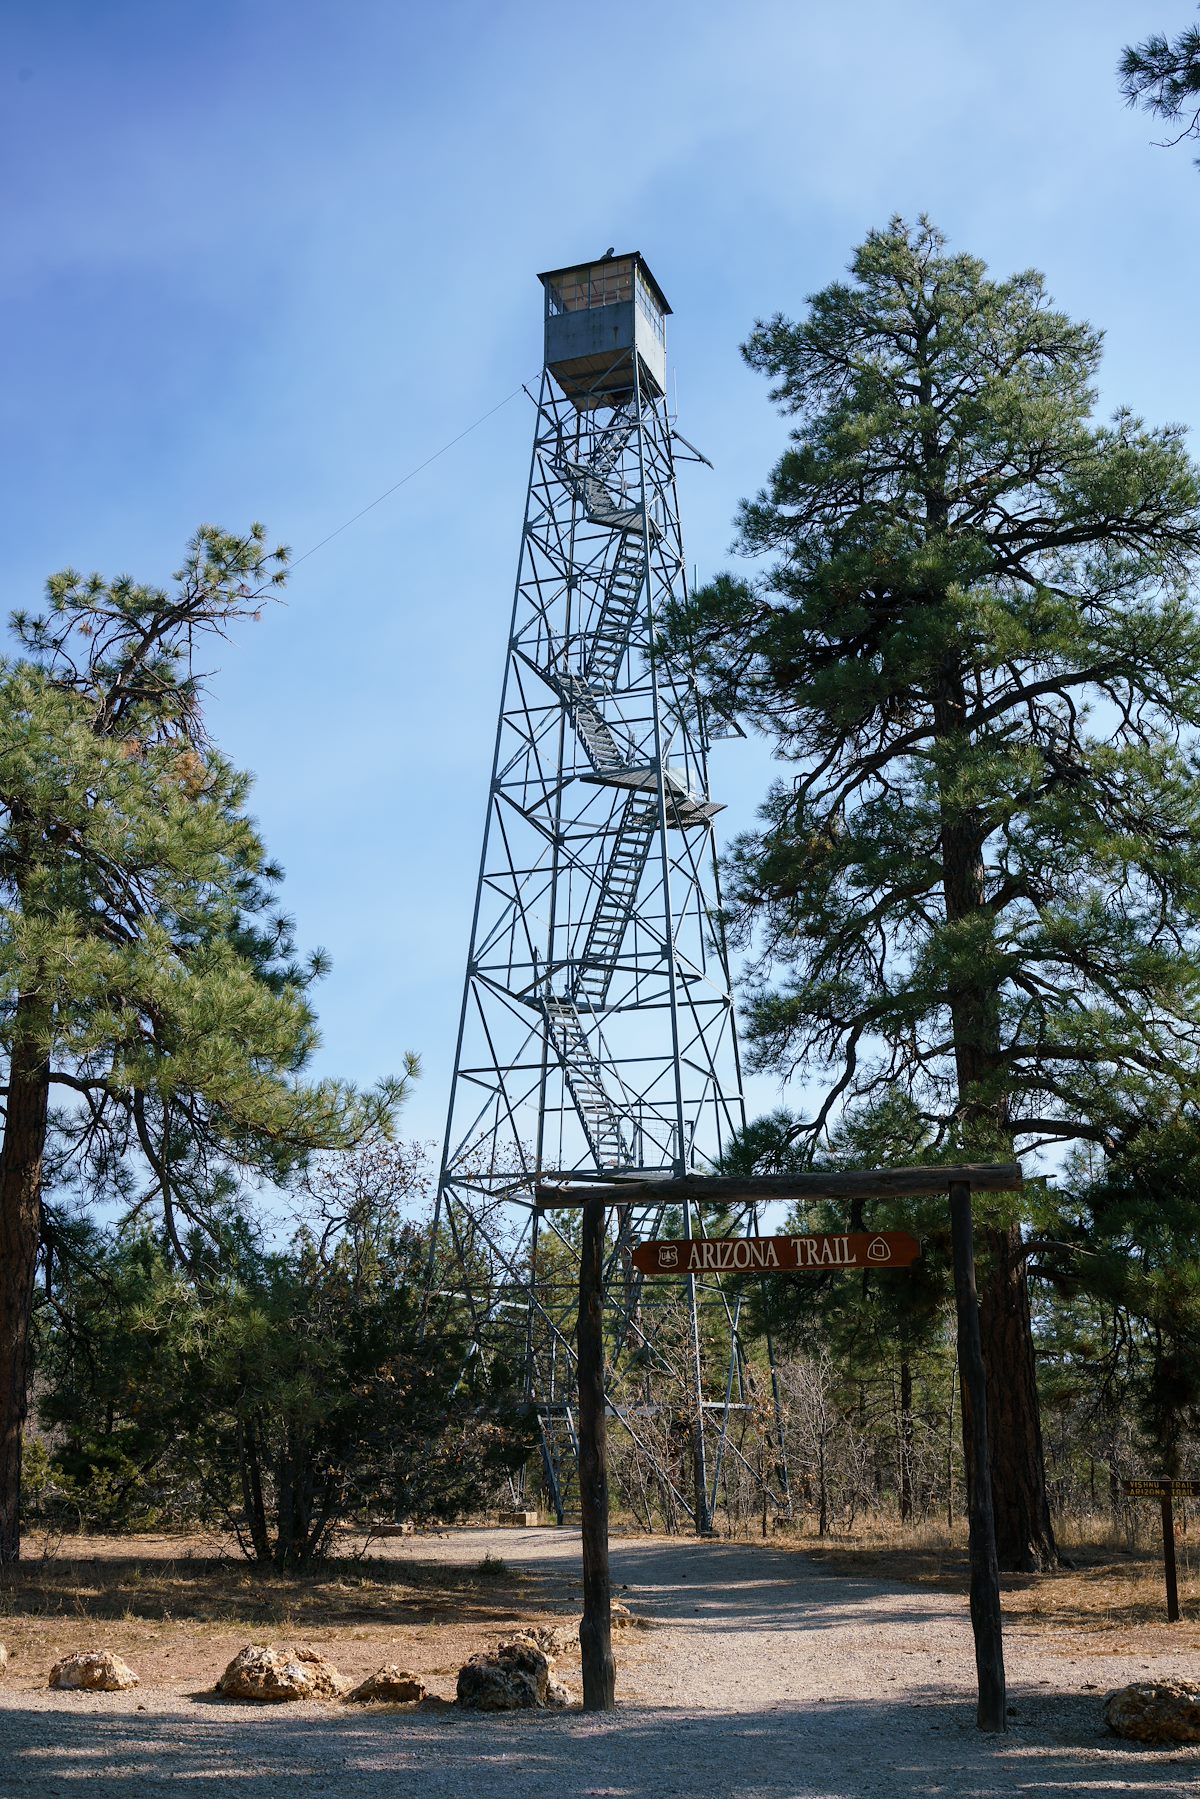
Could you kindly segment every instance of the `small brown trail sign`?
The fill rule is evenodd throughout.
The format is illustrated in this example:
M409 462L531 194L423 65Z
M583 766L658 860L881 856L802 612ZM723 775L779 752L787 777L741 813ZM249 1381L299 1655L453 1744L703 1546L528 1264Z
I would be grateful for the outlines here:
M1122 1481L1123 1492L1128 1497L1151 1498L1160 1500L1162 1525L1164 1570L1167 1602L1167 1620L1175 1623L1180 1617L1174 1533L1173 1500L1177 1497L1194 1497L1200 1495L1200 1480L1163 1477L1134 1477Z
M703 1238L644 1242L634 1247L630 1255L635 1268L648 1275L676 1275L755 1272L828 1272L840 1269L901 1269L909 1267L921 1254L918 1238L905 1231L884 1231L731 1238L725 1239Z

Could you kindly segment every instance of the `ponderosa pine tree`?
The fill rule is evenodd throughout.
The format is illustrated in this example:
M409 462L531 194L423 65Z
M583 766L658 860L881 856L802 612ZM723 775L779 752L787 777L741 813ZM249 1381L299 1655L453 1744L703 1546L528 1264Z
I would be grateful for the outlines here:
M1196 1443L1200 1420L1200 1127L1195 1114L1148 1123L1109 1158L1077 1155L1066 1172L1053 1236L1036 1247L1038 1273L1052 1284L1071 1325L1069 1306L1089 1299L1105 1319L1108 1330L1082 1343L1088 1359L1093 1399L1104 1386L1127 1396L1145 1447L1148 1467L1171 1476L1183 1475L1187 1445Z
M1122 92L1130 105L1138 105L1168 123L1175 135L1168 141L1173 145L1185 138L1200 138L1200 28L1192 26L1181 31L1176 39L1168 40L1162 33L1156 33L1137 45L1125 47L1118 65Z
M856 251L849 279L816 295L804 320L760 323L743 354L776 380L773 396L799 423L764 492L740 511L740 550L774 559L760 581L723 574L666 624L675 650L690 653L715 704L765 731L794 773L773 788L757 831L737 841L728 865L730 918L758 947L748 1007L749 1039L760 1067L829 1069L825 1097L802 1131L815 1150L840 1107L899 1088L913 1095L937 1145L982 1159L1079 1139L1110 1143L1146 1111L1197 1093L1200 1040L1200 794L1189 736L1200 719L1200 625L1188 595L1200 557L1200 489L1179 428L1148 429L1125 411L1103 426L1092 419L1101 336L1052 309L1038 273L995 282L975 258L950 254L932 224L895 221ZM1056 1553L1046 1499L1021 1217L997 1200L983 1209L981 1296L1000 1555L1007 1568L1038 1566Z
M305 1082L300 1075L316 1044L314 1015L304 993L323 963L297 961L289 923L274 907L278 875L245 811L249 779L231 768L206 737L192 655L234 620L252 614L283 579L285 553L269 551L257 525L244 537L202 528L171 591L66 572L51 580L46 614L12 621L25 655L0 665L0 1042L6 1062L0 1172L0 1562L18 1557L21 1440L27 1405L31 1310L48 1155L62 1178L126 1197L132 1210L157 1205L167 1242L184 1259L180 1230L211 1222L232 1188L231 1171L250 1168L280 1179L313 1147L342 1145L386 1123L400 1091L394 1082L365 1097L337 1082Z

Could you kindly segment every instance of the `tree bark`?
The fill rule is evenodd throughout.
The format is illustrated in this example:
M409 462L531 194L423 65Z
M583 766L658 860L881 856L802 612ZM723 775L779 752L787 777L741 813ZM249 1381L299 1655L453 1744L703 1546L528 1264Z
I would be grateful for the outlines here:
M43 1165L49 1099L48 1020L44 999L33 991L19 995L13 1020L6 1119L0 1155L0 1565L20 1559L20 1499L23 1432L27 1416L31 1358L31 1322L39 1236Z
M985 1366L997 1556L1002 1570L1031 1572L1056 1564L1058 1557L1048 1503L1024 1249L1020 1228L1015 1224L1004 1228L990 1227L983 1232L985 1252L980 1293L980 1318Z
M253 1421L246 1417L239 1425L239 1459L244 1506L251 1543L258 1561L268 1561L271 1554L263 1498L259 1449Z
M997 1554L1001 1569L1025 1572L1052 1565L1058 1560L1048 1506L1034 1352L1024 1253L1019 1224L983 1228L983 1276L979 1290L980 1324L985 1365ZM952 1021L960 1117L967 1140L976 1132L1004 1140L1011 1154L1007 1107L994 1082L1000 1054L999 992L986 980L964 979L953 984L947 996ZM987 912L987 884L982 825L972 810L943 800L941 850L947 923L960 922ZM966 740L967 697L960 665L949 658L940 670L933 701L936 734L942 743Z
M900 1375L898 1449L899 1469L899 1505L901 1522L911 1522L913 1512L913 1461L914 1437L912 1367L907 1355L901 1357Z

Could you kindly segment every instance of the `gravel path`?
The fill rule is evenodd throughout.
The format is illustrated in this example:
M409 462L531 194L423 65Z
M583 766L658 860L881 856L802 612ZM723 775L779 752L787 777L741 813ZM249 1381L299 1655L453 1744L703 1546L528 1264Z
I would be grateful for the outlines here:
M973 1725L973 1656L963 1600L831 1574L794 1551L750 1544L626 1538L613 1543L614 1575L634 1613L654 1620L654 1629L623 1631L617 1644L619 1711L597 1718L575 1713L476 1717L454 1712L361 1714L310 1705L267 1710L146 1689L125 1696L0 1692L0 1799L69 1799L88 1779L90 1798L189 1787L206 1799L347 1795L349 1799L494 1799L903 1799L907 1794L962 1799L1038 1794L1194 1799L1200 1779L1200 1750L1142 1751L1107 1735L1099 1718L1104 1691L1138 1676L1197 1673L1195 1652L1107 1654L1101 1637L1011 1628L1006 1635L1012 1728L1004 1739L980 1737ZM475 1563L489 1553L541 1577L549 1603L578 1611L579 1543L569 1531L461 1531L405 1541L395 1549L404 1558Z

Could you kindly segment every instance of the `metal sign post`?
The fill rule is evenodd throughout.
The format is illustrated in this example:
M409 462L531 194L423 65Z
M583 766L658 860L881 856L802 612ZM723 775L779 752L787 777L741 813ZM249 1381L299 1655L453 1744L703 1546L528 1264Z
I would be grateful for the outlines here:
M1123 1491L1126 1497L1158 1498L1161 1508L1164 1568L1168 1622L1180 1620L1174 1529L1173 1497L1194 1497L1200 1495L1200 1480L1162 1477L1141 1477L1123 1480Z

